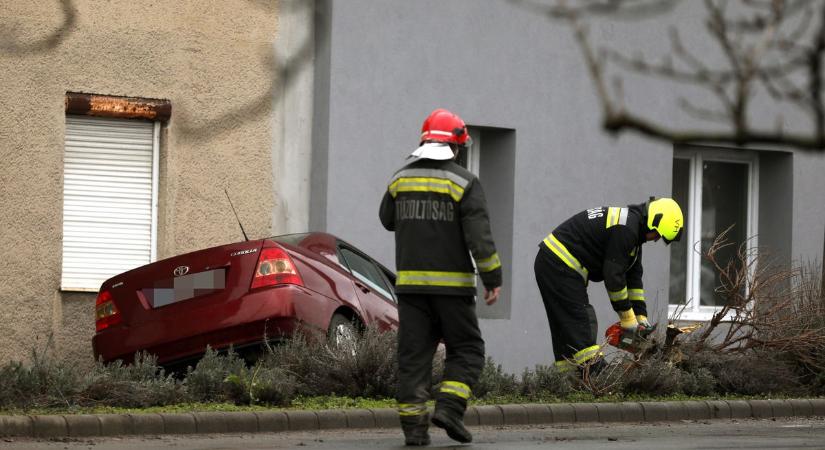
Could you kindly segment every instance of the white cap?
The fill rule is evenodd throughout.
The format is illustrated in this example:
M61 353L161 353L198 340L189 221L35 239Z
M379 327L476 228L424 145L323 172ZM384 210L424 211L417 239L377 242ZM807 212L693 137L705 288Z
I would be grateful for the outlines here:
M429 143L425 143L416 149L410 156L411 157L436 160L448 160L454 158L454 153L448 144L437 142L431 142Z

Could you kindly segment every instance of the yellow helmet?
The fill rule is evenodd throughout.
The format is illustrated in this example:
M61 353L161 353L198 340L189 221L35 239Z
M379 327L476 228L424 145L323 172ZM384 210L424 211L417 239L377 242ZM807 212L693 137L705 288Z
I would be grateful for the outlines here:
M667 245L673 241L679 241L681 237L683 228L684 220L682 211L678 203L671 198L660 198L649 202L648 210L647 225L649 229L657 231Z

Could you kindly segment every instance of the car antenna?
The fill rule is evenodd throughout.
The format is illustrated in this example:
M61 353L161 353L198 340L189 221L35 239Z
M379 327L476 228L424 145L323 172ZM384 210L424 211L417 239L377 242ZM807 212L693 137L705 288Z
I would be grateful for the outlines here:
M249 241L249 239L246 234L242 224L232 203L227 190L228 189L224 188L224 191L226 195L233 212L234 213L239 225L243 235L245 239L245 241Z

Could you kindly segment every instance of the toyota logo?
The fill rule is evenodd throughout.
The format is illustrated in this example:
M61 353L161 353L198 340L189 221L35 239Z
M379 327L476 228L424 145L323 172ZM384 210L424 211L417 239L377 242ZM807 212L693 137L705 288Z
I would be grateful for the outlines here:
M175 268L173 272L176 277L182 276L187 274L189 272L190 268L187 266L180 266Z

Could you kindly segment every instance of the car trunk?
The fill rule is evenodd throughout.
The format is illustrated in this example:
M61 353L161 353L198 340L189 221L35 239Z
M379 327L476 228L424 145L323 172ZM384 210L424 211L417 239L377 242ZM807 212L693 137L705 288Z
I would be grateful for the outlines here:
M147 324L164 327L163 334L175 334L168 326L183 322L191 323L198 321L205 325L210 321L220 322L232 303L248 292L263 241L257 240L220 246L168 258L115 276L103 284L101 290L108 290L123 322L119 326L138 327ZM187 333L186 327L181 327L179 331L183 334Z

